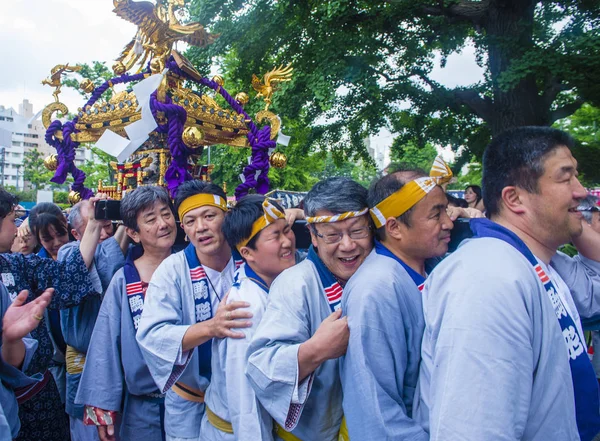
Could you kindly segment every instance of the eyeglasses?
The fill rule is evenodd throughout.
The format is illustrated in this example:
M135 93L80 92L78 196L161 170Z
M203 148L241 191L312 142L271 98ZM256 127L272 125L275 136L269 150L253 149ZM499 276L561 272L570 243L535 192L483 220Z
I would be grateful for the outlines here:
M371 227L367 226L359 228L356 228L348 232L344 232L330 233L322 234L317 231L315 226L313 224L312 229L313 233L320 238L327 244L334 244L340 242L346 233L352 240L364 239L370 236Z

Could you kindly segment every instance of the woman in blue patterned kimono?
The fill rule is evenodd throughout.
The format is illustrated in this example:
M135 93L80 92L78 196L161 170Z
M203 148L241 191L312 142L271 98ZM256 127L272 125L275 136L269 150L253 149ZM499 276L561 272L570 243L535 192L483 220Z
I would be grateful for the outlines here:
M0 254L0 276L13 301L19 291L29 290L28 302L34 301L48 287L55 287L55 293L48 308L53 310L69 308L78 304L89 294L94 293L87 268L92 263L95 246L92 240L98 240L90 235L80 253L76 253L66 262L58 262L35 255L25 256L18 254ZM38 373L43 376L43 380L30 387L18 390L19 404L19 412L23 428L18 440L27 440L62 441L68 438L68 426L60 396L54 380L48 370L49 365L54 353L53 345L46 329L46 323L43 319L41 324L33 338L38 341L38 349L25 374L30 375ZM16 234L15 213L16 198L5 190L0 190L0 253L6 253L10 250Z

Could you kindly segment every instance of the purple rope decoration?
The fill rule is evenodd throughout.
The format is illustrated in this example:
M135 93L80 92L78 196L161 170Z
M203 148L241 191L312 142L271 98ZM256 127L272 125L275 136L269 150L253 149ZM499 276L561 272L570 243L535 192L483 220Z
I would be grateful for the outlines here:
M64 183L69 173L73 176L74 182L71 187L72 190L80 193L82 199L87 199L93 196L93 191L83 186L86 176L84 172L76 167L74 163L75 154L75 150L79 147L79 143L71 140L71 134L76 132L75 125L78 120L78 115L71 121L67 122L63 125L59 120L55 120L51 123L46 132L45 137L46 142L56 148L58 164L57 169L51 181L60 184ZM92 95L82 109L93 105L111 85L130 82L143 79L148 72L133 75L124 74L107 81L93 91ZM61 130L64 137L62 141L55 137L55 132Z
M260 131L240 104L223 88L213 81L206 78L201 78L200 83L218 92L237 113L244 115L246 121L250 130L247 136L252 149L251 163L243 169L243 174L246 181L237 186L235 194L237 200L246 195L251 188L255 188L259 194L264 194L268 192L269 188L269 180L268 176L269 164L269 157L268 153L269 149L276 147L276 142L270 139L270 126L265 126ZM196 83L197 82L180 69L171 56L167 64L168 69L174 73ZM260 169L260 173L257 179L257 173Z
M153 115L156 120L156 112L163 112L167 118L167 123L159 126L158 130L163 133L168 133L167 141L171 154L171 162L165 174L165 179L169 191L172 197L175 197L176 191L179 185L188 180L193 179L188 170L188 159L190 151L182 140L182 135L187 117L187 113L183 107L173 104L170 97L166 95L166 102L164 103L158 100L156 92L151 95L150 101L150 105Z

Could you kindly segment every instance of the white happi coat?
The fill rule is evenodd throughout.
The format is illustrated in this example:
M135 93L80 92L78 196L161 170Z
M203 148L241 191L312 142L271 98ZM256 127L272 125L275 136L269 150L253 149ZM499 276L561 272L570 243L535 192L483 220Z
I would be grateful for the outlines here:
M401 264L392 258L378 253L375 248L346 285L341 307L348 318L350 337L346 355L340 359L340 369L344 396L343 407L351 440L395 440L428 441L428 435L411 416L415 389L417 385L421 352L421 343L424 327L421 294L416 284Z
M414 413L416 419L429 431L431 441L461 440L578 441L579 436L576 423L574 395L568 354L564 338L551 301L533 267L521 253L508 243L493 237L466 240L456 252L438 265L426 281L423 297L426 328L422 348L422 360ZM559 294L579 326L579 316L568 288L556 271L541 263L542 268L554 283ZM578 350L585 350L585 341L579 344Z
M273 429L272 418L260 404L248 379L245 374L246 367L248 363L247 350L265 311L269 294L246 275L247 263L236 272L234 282L229 294L228 303L239 301L248 302L251 306L245 310L252 313L252 327L235 330L246 335L243 339L224 338L220 339L213 339L212 354L212 378L206 393L205 403L211 410L222 419L231 423L234 434L229 434L216 428L209 423L205 414L201 427L201 440L206 441L273 441Z
M248 352L249 356L247 375L260 402L277 423L304 441L337 441L342 419L342 396L338 359L327 360L302 382L298 382L298 350L300 345L312 337L324 319L332 313L316 268L310 260L304 261L282 272L271 285L267 308L252 340Z
M204 404L183 399L170 389L176 381L205 392L210 380L199 375L198 353L196 349L184 352L182 348L182 340L189 327L196 323L196 315L190 269L183 250L165 259L154 273L146 293L143 311L137 334L137 339L151 374L162 393L166 392L165 405L165 430L169 440L190 439L199 439L201 421L204 411ZM220 300L228 293L232 283L235 266L232 258L225 269L220 274L204 266L204 268L218 293L218 298L210 288L209 291L213 314L215 313Z

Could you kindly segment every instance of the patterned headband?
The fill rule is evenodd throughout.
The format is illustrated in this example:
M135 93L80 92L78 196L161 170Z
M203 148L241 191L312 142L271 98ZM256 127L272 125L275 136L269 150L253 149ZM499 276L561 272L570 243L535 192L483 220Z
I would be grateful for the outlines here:
M275 222L278 219L285 219L285 214L280 210L267 198L264 199L262 206L264 214L256 220L254 222L252 226L252 230L250 235L245 239L239 242L237 246L238 251L249 243L251 239L268 226Z
M307 217L306 220L307 223L327 223L338 222L347 219L361 216L366 214L370 210L367 208L359 211L351 211L335 215L327 216L321 216Z

